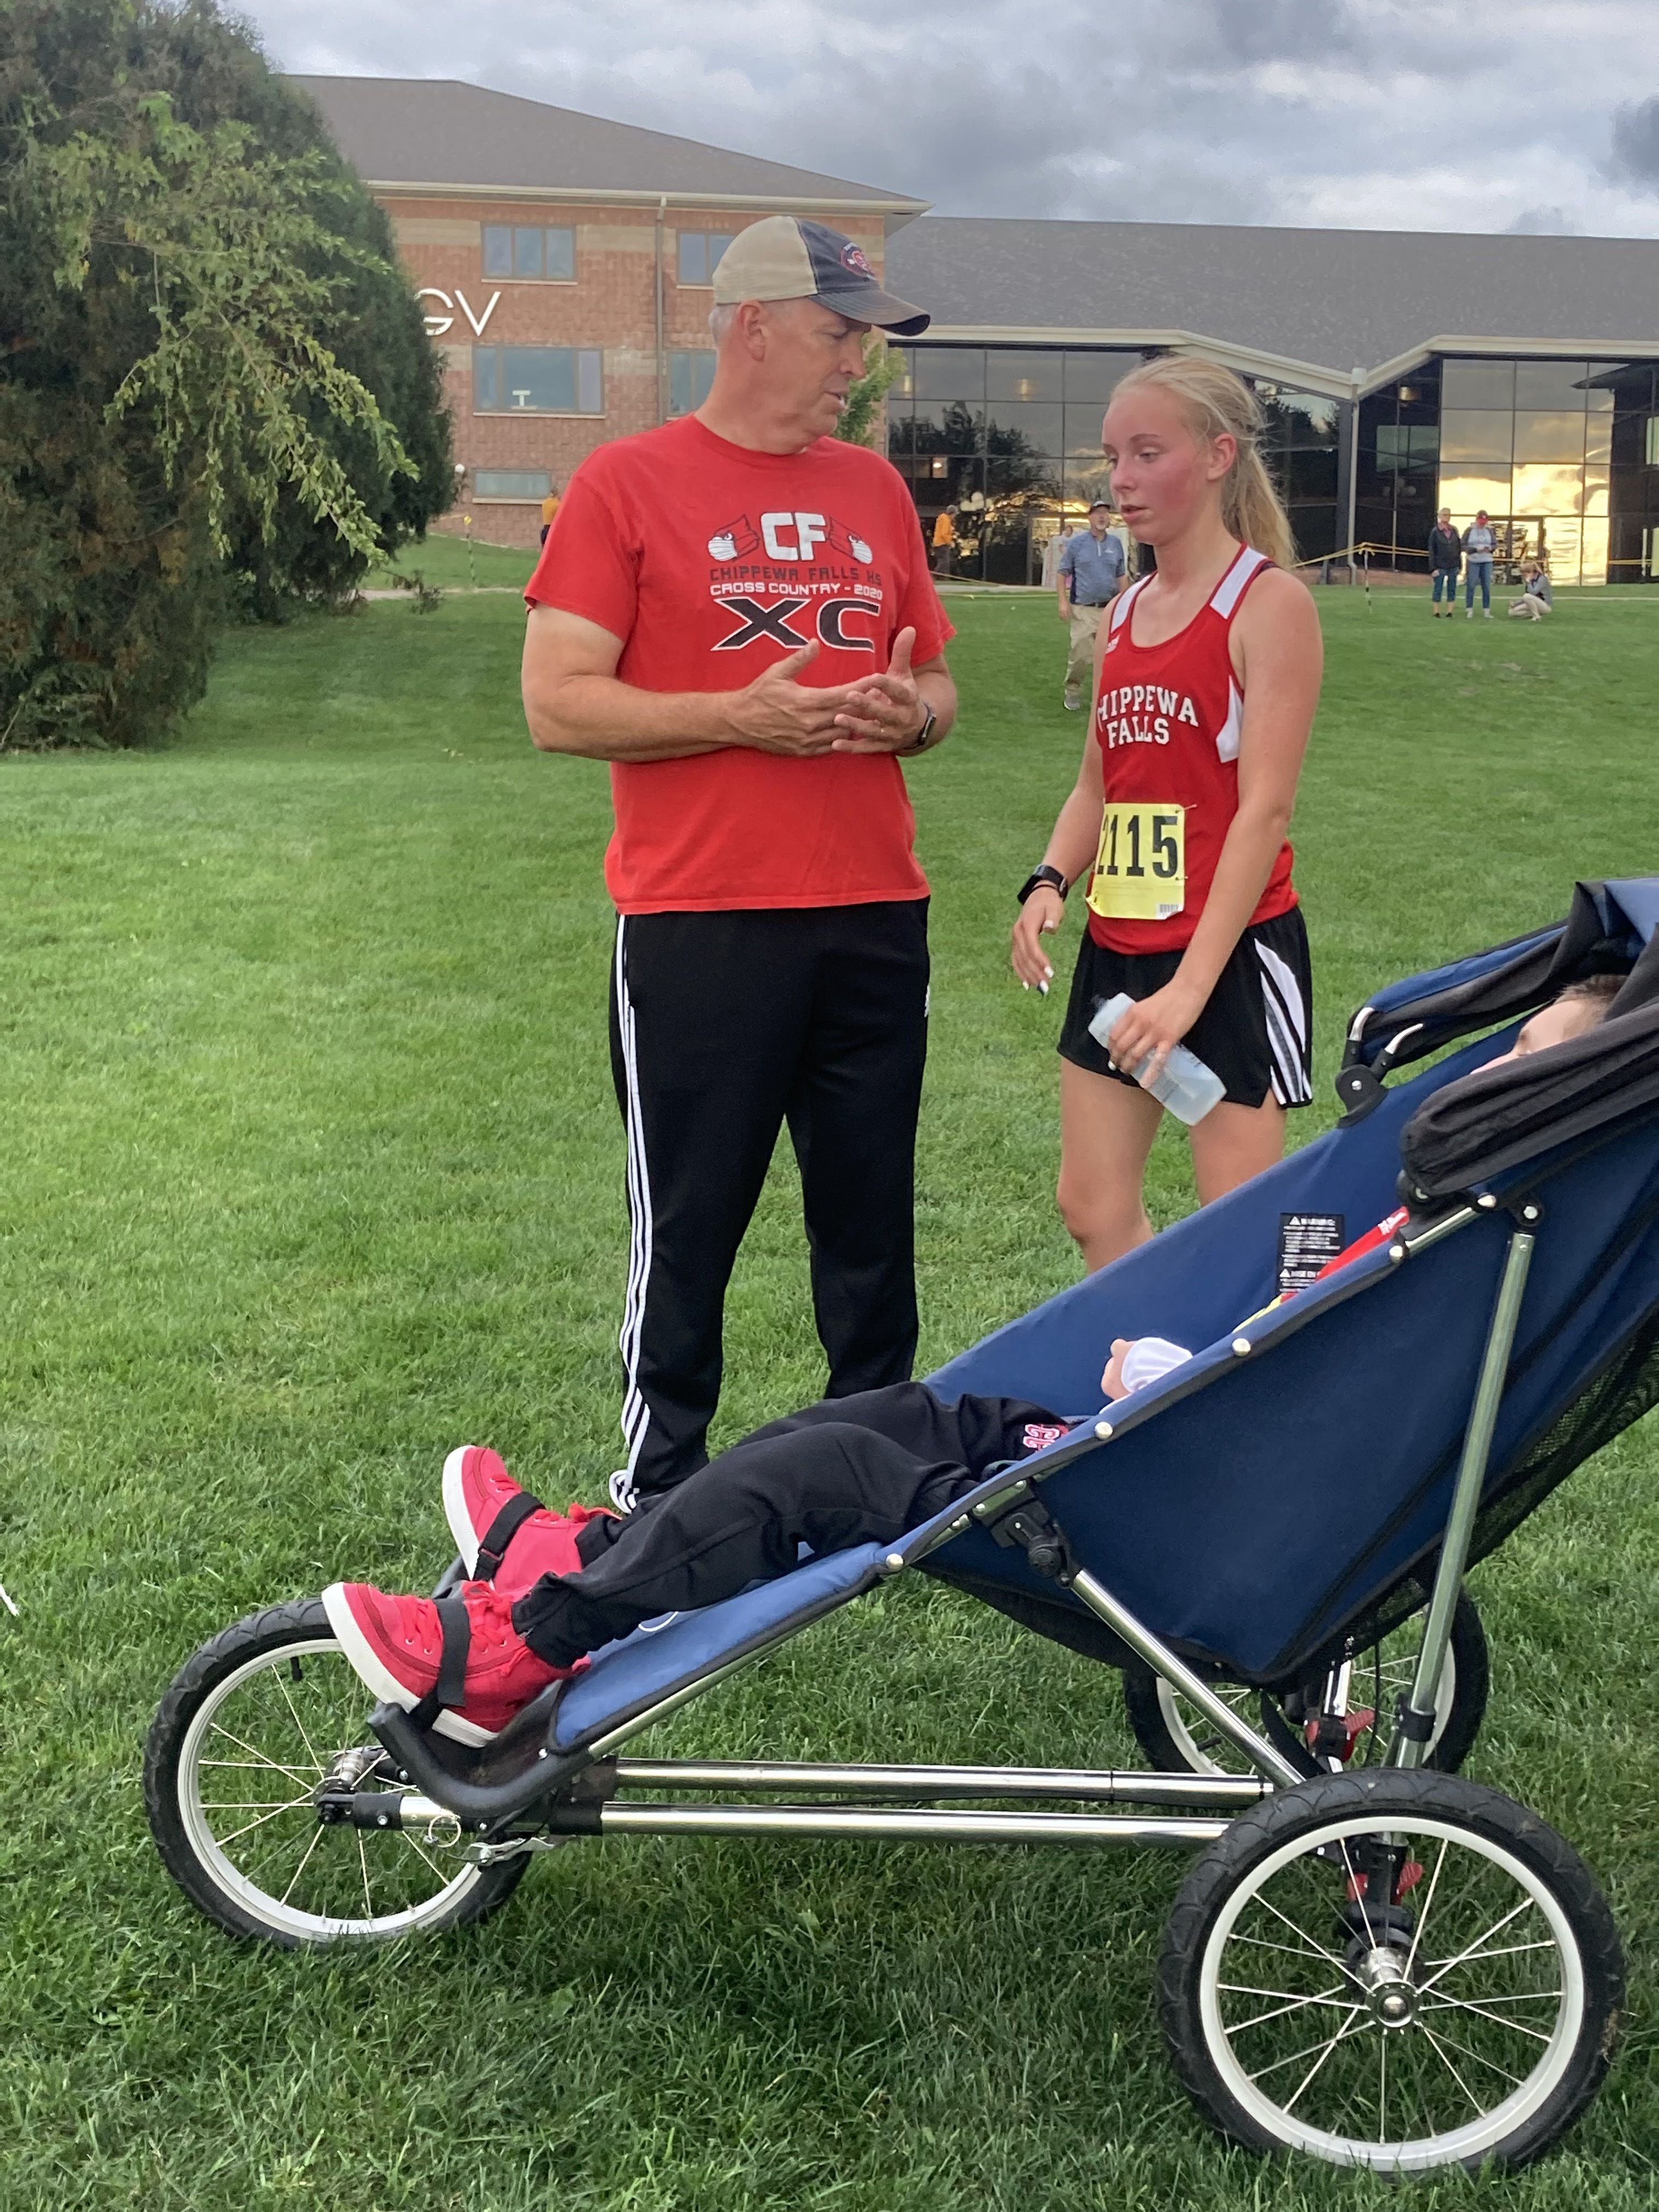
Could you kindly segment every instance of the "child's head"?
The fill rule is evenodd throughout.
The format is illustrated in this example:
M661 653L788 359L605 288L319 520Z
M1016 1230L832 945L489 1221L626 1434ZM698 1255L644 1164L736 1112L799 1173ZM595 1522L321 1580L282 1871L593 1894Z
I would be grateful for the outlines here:
M1588 1034L1604 1020L1625 979L1621 975L1597 975L1567 986L1556 999L1532 1016L1523 1026L1510 1052L1498 1057L1490 1066L1531 1054Z
M1155 546L1180 534L1218 497L1222 522L1231 534L1286 567L1296 558L1288 520L1258 449L1265 422L1257 397L1234 372L1200 356L1167 355L1130 372L1116 386L1103 425L1103 445L1112 465L1113 501L1136 539Z

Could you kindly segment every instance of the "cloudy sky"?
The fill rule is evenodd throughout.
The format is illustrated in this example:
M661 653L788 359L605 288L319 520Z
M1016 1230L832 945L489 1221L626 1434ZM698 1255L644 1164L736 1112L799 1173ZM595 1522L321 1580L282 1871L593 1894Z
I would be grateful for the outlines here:
M1513 0L1478 9L1440 0L240 0L280 67L319 73L448 76L918 194L945 213L1106 217L1429 229L1659 234L1659 6L1652 0Z

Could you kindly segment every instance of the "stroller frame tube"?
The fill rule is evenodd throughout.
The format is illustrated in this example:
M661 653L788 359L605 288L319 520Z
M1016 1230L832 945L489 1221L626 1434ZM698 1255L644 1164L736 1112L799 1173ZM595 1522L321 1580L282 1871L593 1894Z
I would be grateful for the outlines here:
M1485 1480L1497 1418L1503 1395L1535 1238L1528 1230L1517 1226L1509 1244L1480 1367L1412 1687L1402 1703L1385 1764L1407 1770L1420 1766L1427 1755L1439 1683ZM1536 1220L1537 1208L1527 1206L1522 1218ZM1408 1717L1418 1725L1411 1733L1405 1725Z
M1105 1622L1129 1648L1200 1711L1271 1783L1293 1788L1307 1778L1278 1749L1255 1731L1087 1571L1079 1569L1069 1577L1069 1587L1084 1604Z

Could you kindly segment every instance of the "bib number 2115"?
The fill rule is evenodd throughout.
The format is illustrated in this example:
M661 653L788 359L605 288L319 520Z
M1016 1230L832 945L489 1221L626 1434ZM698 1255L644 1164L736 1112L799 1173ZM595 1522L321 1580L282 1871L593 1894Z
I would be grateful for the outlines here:
M1091 908L1105 919L1164 921L1181 913L1184 905L1184 807L1156 804L1109 803L1104 806L1098 851L1086 901Z

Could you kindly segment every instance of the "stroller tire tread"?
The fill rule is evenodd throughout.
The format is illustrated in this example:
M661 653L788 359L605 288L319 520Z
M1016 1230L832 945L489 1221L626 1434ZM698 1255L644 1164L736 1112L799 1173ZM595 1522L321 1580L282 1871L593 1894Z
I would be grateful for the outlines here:
M1283 2154L1294 2146L1261 2124L1231 2093L1214 2063L1201 2019L1198 1987L1206 1943L1235 1889L1285 1845L1340 1821L1369 1818L1385 1829L1390 1813L1407 1823L1416 1815L1452 1825L1508 1852L1548 1889L1571 1924L1583 1982L1583 2014L1569 2061L1543 2100L1480 2158L1448 2158L1444 2164L1506 2171L1522 2167L1547 2152L1595 2098L1618 2044L1625 1997L1625 1960L1616 1924L1596 1878L1571 1844L1540 1815L1497 1790L1455 1774L1377 1767L1358 1772L1326 1775L1269 1797L1235 1820L1189 1871L1167 1923L1158 1972L1159 2013L1175 2069L1198 2109L1224 2136L1253 2150Z
M216 1876L192 1840L181 1802L182 1761L191 1727L204 1704L240 1670L290 1649L335 1642L320 1597L284 1602L245 1616L225 1627L197 1650L176 1675L158 1707L146 1741L143 1780L147 1817L159 1854L184 1893L208 1918L234 1937L302 1949L312 1941L250 1911ZM478 1922L507 1901L526 1871L528 1858L516 1855L474 1869L475 1879L459 1890L447 1905L423 1920L423 1932L437 1932Z

